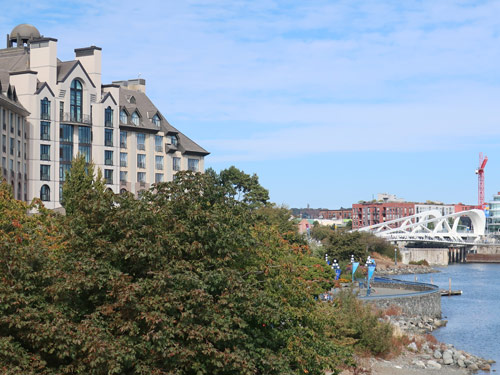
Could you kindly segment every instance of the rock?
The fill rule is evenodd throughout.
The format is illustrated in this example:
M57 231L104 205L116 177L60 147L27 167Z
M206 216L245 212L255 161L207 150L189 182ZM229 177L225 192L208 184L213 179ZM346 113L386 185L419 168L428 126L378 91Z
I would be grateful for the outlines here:
M457 365L462 368L465 368L466 366L463 359L459 358L457 361Z
M441 359L442 357L442 353L438 350L436 349L433 354L434 358L437 359Z
M432 359L431 355L427 354L424 354L420 355L420 358L424 360L428 360Z
M415 342L413 342L409 344L408 347L409 350L416 352L418 351L418 348Z
M449 365L453 364L453 356L451 351L450 350L446 350L445 352L444 350L442 357L443 355L443 362L445 365Z
M478 371L479 369L480 368L476 365L478 364L472 363L468 366L466 367L472 371Z
M430 359L427 363L427 367L431 369L441 369L441 365L435 361L431 360Z
M425 363L423 361L419 360L415 360L411 363L414 363L412 364L419 368L423 368L422 369L426 368Z
M489 371L491 370L491 366L488 364L482 364L480 368L483 371Z

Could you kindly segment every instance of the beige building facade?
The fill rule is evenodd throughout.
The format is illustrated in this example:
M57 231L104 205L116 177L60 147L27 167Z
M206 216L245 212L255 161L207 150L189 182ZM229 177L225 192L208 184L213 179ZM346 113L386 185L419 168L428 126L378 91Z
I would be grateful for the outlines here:
M21 157L11 158L5 154L7 167L12 163L16 174L18 162L22 173L13 182L16 188L21 182L21 196L28 201L35 197L40 197L48 209L61 207L62 187L73 158L80 154L100 168L109 188L116 193L128 191L138 195L155 183L172 180L175 173L180 170L204 171L204 157L209 153L172 126L146 95L145 80L141 79L114 82L103 86L101 80L101 48L94 46L75 49L75 60L61 62L57 57L57 39L42 37L34 26L24 24L15 27L7 37L7 48L0 50L0 78L2 97L15 92L18 108L16 112L23 130L14 143L21 141Z

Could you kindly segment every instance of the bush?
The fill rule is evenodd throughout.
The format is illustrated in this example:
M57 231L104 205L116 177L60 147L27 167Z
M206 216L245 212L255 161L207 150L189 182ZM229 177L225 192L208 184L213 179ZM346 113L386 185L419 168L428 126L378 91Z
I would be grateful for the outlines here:
M388 323L378 321L381 316L381 312L374 312L371 306L363 303L357 297L352 290L341 290L333 302L338 309L338 323L344 330L344 335L352 344L354 348L363 351L368 351L374 355L382 355L390 352L392 347L392 326Z
M409 264L411 265L428 266L429 266L429 264L427 260L423 259L424 260L414 261L410 261Z

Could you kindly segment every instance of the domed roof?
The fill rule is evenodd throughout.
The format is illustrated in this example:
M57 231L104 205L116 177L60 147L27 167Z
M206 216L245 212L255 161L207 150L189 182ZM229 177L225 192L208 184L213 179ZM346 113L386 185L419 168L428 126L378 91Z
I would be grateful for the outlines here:
M23 40L27 39L36 38L40 38L40 34L36 27L32 25L28 24L22 24L18 25L11 31L10 36L11 39L17 38L18 34Z

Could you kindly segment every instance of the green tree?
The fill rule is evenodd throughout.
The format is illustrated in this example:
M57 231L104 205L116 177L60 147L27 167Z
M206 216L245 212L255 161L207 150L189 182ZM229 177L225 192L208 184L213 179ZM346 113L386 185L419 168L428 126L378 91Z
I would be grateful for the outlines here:
M219 175L219 179L221 184L229 189L227 193L237 200L248 204L252 207L258 207L266 204L269 200L269 192L260 185L258 177L256 174L250 176L237 168L232 166L227 169L222 170ZM210 170L209 173L213 173Z

